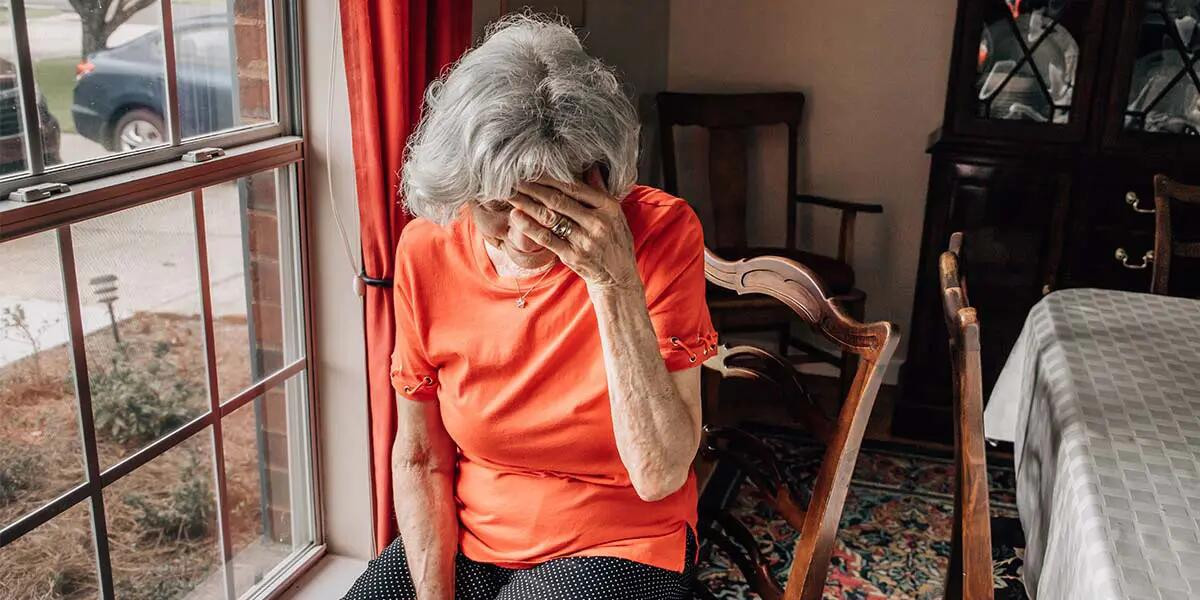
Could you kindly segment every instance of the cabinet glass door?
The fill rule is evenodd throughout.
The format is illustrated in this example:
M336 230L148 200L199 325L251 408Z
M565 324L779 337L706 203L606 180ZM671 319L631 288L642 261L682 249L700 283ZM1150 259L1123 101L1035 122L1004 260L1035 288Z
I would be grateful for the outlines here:
M1144 5L1141 13L1124 116L1124 128L1128 131L1195 136L1200 135L1200 29L1200 0L1137 0Z
M1071 122L1077 71L1080 59L1080 45L1076 38L1085 27L1091 3L1067 0L986 0L982 16L982 30L978 48L978 64L974 88L975 115L982 119L1019 120L1041 123L1064 124Z

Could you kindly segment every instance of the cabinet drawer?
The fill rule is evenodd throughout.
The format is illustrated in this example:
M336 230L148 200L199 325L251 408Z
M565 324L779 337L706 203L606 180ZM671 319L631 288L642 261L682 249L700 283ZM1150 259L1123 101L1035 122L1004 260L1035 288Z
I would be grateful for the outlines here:
M1086 188L1085 196L1081 200L1077 213L1091 227L1104 227L1127 230L1133 232L1152 232L1155 226L1154 207L1153 173L1142 174L1132 176L1093 178Z
M1152 266L1144 261L1145 254L1154 248L1154 235L1152 229L1130 229L1118 226L1099 225L1088 230L1085 235L1078 239L1072 260L1071 277L1066 283L1068 287L1094 287L1141 292L1148 292L1150 288ZM1124 260L1117 257L1118 249L1123 250Z

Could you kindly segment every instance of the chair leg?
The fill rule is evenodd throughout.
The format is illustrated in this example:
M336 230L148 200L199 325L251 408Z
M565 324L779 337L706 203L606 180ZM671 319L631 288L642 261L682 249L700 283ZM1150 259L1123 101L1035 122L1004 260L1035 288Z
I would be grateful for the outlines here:
M768 562L762 554L752 533L738 518L728 511L721 511L707 533L710 539L726 553L742 574L751 590L764 600L782 600L784 588L773 576Z

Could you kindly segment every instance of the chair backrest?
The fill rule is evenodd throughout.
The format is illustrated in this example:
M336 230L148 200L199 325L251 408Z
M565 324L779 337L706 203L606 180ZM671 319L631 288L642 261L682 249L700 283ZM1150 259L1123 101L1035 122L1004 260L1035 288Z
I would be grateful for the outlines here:
M989 599L993 598L993 568L991 554L990 514L986 452L983 428L983 401L980 353L979 321L975 309L970 307L965 278L960 270L960 258L963 246L963 233L952 234L948 250L941 255L939 266L943 308L948 334L954 382L955 491L954 520L952 528L951 553L945 585L945 598Z
M782 257L766 256L728 262L706 248L705 259L706 277L711 283L744 294L763 294L773 297L789 307L816 332L846 352L859 356L859 366L835 425L831 424L829 435L822 435L827 445L807 509L802 513L803 523L783 597L788 600L814 600L821 597L844 502L866 427L885 371L899 340L897 328L889 322L861 323L847 316L830 297L814 274L802 265ZM782 381L786 374L771 376Z
M745 248L747 244L746 210L747 206L747 152L744 130L753 127L782 124L787 126L787 181L785 201L787 208L787 248L795 248L797 138L805 100L804 94L797 92L735 94L699 94L664 92L657 95L657 106L661 132L664 185L666 192L679 195L674 135L674 126L698 126L709 130L709 188L715 226L715 248Z
M1171 283L1170 278L1173 259L1181 257L1200 260L1200 237L1189 240L1181 240L1176 222L1172 221L1172 213L1187 209L1194 215L1200 215L1200 186L1182 184L1171 179L1165 175L1159 174L1154 177L1156 229L1151 292L1157 294L1167 294Z

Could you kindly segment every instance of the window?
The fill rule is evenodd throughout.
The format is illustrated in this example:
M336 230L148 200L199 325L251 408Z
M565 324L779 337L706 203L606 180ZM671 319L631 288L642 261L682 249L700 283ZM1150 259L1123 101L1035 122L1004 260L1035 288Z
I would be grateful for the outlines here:
M25 6L24 0L0 0L0 598L262 598L322 552L314 469L302 177L302 140L295 134L295 8L285 0L164 0L116 3L102 14L80 14L66 2ZM66 187L43 199L11 193L48 184ZM198 162L185 154L211 146L225 154Z

